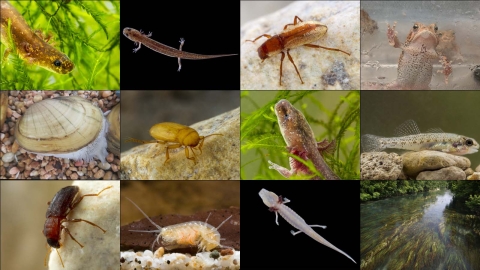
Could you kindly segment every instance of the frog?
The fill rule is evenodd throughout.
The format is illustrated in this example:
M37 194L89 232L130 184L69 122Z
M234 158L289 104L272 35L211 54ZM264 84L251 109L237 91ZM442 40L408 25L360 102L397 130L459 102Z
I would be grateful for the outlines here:
M448 30L438 31L437 35L439 40L439 43L436 49L440 54L444 55L448 58L453 60L457 60L461 62L466 61L463 57L460 52L459 46L457 44L455 40L456 38L454 30L449 29L451 30Z
M443 70L439 71L445 75L445 83L448 84L448 77L452 71L451 62L448 62L446 57L438 53L436 49L439 43L439 39L437 35L438 28L436 24L425 25L419 22L415 22L407 37L405 43L401 44L398 39L395 29L396 21L392 28L388 25L387 34L389 45L402 50L398 63L397 76L396 80L386 85L385 89L400 90L430 90L429 84L430 84L433 72L433 60L438 59L443 66Z

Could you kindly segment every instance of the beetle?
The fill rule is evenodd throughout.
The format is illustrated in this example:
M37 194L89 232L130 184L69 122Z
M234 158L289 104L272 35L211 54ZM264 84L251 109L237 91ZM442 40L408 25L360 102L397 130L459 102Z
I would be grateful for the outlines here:
M72 210L82 201L85 196L98 196L105 190L113 187L114 186L109 186L103 189L99 192L95 194L86 194L77 198L79 191L79 186L68 186L61 189L56 193L51 202L46 203L49 205L46 214L46 220L44 226L43 234L47 238L47 242L50 247L45 258L45 266L48 255L51 251L51 248L55 248L60 259L63 268L64 266L63 261L58 251L58 249L63 245L60 243L61 233L64 229L72 239L82 248L85 247L73 237L68 228L63 225L64 222L85 222L98 228L104 233L107 231L94 223L83 219L68 219L67 217Z
M289 53L290 50L303 45L304 46L315 48L322 48L327 50L338 51L342 52L350 56L350 53L344 51L336 48L332 48L311 44L310 43L319 39L327 33L328 27L316 21L307 21L303 22L298 16L295 16L293 24L286 24L283 30L280 34L272 36L267 34L261 35L253 40L245 40L247 41L254 42L262 37L268 38L258 49L258 56L262 59L262 63L266 59L279 53L281 53L280 76L279 84L281 85L282 71L282 67L285 56L284 50L286 53L291 63L293 64L302 84L304 83L298 70L292 58Z
M169 143L173 143L166 146L166 158L164 166L169 159L169 150L178 148L185 145L185 154L187 159L194 161L194 165L197 163L196 159L196 155L193 149L200 150L200 155L202 152L203 143L205 138L216 135L223 136L222 134L211 134L207 136L200 136L196 130L187 126L182 125L177 123L169 122L165 122L156 124L150 128L150 135L156 140L141 140L133 138L126 139L126 142L134 142L143 144L152 143L158 143L162 144ZM194 155L190 158L189 151L189 147Z

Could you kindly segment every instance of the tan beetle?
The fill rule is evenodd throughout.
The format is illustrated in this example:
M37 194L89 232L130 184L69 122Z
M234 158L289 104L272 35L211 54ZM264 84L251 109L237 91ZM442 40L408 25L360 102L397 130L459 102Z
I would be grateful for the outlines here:
M195 164L197 163L195 154L194 149L200 150L200 154L202 153L202 149L203 143L205 138L216 135L224 136L221 134L211 134L207 136L200 136L196 130L187 126L182 125L177 123L169 122L165 122L156 124L150 128L150 135L156 140L141 140L133 138L126 139L126 142L133 142L145 144L150 143L173 143L166 146L166 159L164 165L169 159L169 149L174 149L185 145L185 154L187 159L193 160ZM189 147L194 155L191 158L189 155Z

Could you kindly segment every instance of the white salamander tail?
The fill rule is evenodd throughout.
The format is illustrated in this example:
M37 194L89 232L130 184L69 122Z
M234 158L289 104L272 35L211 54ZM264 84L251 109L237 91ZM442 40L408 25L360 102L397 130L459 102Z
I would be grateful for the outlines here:
M378 152L382 151L386 148L382 146L380 140L384 137L368 134L361 136L361 141L362 151L365 152Z

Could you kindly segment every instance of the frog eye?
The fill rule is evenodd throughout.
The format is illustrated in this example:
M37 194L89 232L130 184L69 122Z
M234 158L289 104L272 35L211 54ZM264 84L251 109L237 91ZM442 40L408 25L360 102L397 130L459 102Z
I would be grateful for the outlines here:
M61 62L60 60L56 59L53 63L55 66L60 67L62 63Z
M473 144L473 140L471 139L467 139L466 142L467 147L468 146L472 146Z
M438 28L435 24L434 30L437 31L438 29Z
M413 29L416 30L420 27L416 24L414 24Z

